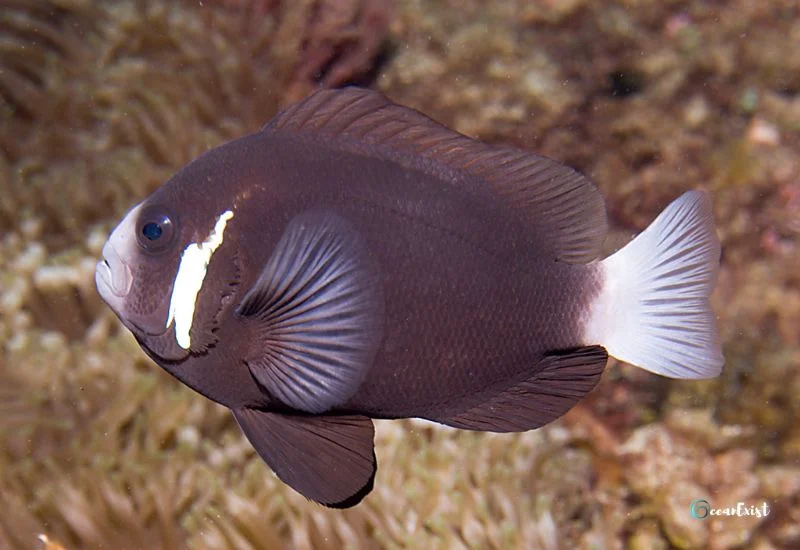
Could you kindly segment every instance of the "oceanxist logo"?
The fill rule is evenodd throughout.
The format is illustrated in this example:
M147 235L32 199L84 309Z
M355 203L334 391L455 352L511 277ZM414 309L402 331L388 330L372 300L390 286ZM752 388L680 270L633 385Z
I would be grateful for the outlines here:
M767 502L763 502L759 505L748 505L743 502L738 502L735 506L720 508L713 508L707 499L697 499L691 502L690 509L690 514L697 519L704 519L710 516L722 516L733 517L754 516L760 518L765 517L771 512Z

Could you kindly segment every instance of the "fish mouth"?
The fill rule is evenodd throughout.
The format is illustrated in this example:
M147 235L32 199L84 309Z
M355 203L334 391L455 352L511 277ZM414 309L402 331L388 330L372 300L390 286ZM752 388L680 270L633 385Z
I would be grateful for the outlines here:
M133 281L132 272L130 268L122 259L110 242L107 242L104 246L102 252L103 259L97 263L95 273L95 280L98 291L103 299L110 304L126 297L129 293L131 289Z

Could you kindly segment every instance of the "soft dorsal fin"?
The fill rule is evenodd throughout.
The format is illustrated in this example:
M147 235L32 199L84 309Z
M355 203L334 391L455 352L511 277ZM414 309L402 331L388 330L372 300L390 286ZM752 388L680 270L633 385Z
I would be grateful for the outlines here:
M540 427L562 416L596 386L605 367L608 357L607 352L600 346L590 346L569 351L569 352L546 355L535 375L491 397L484 402L455 415L444 417L429 417L428 419L462 429L497 432L514 432L525 431Z
M550 159L517 149L481 143L447 128L415 110L395 104L378 92L359 88L347 88L338 90L320 90L301 102L286 109L265 126L264 131L284 131L307 132L327 139L335 147L353 152L378 150L387 157L411 164L420 169L440 174L444 171L476 177L488 182L499 195L507 198L510 205L518 210L521 218L542 246L543 250L568 263L585 263L597 258L607 231L605 204L601 194L589 180L574 170Z
M344 508L356 505L372 490L377 469L377 463L373 447L374 429L370 418L356 415L323 416L288 415L244 408L232 411L243 432L261 457L282 481L307 498L329 507Z

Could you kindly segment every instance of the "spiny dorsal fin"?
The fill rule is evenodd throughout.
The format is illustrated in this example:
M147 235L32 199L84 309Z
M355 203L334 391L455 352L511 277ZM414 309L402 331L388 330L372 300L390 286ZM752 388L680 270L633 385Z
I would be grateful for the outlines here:
M379 152L386 157L415 168L440 175L447 171L455 180L460 175L469 175L487 181L499 195L506 197L534 236L547 236L535 240L558 259L570 263L585 263L597 258L607 231L606 214L604 200L593 184L578 172L555 161L523 150L481 143L447 128L415 110L395 104L378 92L356 87L337 90L320 90L276 116L263 130L306 132L326 139L333 147L352 152Z

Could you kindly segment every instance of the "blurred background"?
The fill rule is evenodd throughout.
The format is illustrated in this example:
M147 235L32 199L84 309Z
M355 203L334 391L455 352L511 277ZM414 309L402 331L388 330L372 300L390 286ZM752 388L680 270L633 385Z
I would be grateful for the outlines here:
M395 0L0 0L0 549L12 549L543 548L756 548L800 548L800 25L797 0ZM377 422L378 475L374 493L355 509L334 511L312 504L278 481L243 439L230 414L172 379L147 359L95 293L93 271L106 235L122 214L200 152L261 127L277 110L317 89L350 84L370 86L472 137L531 149L579 169L593 179L606 197L613 228L608 253L623 245L684 189L701 188L711 192L725 252L714 303L727 365L716 381L674 382L611 363L599 387L563 419L538 431L509 435L462 432L413 421ZM716 508L769 504L769 515L694 518L689 505L699 498Z

